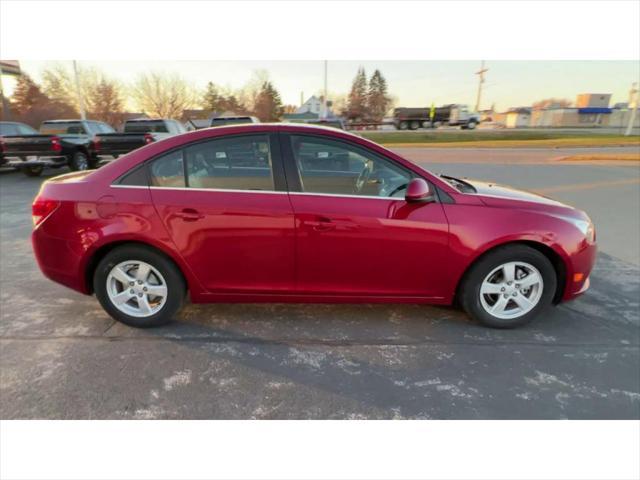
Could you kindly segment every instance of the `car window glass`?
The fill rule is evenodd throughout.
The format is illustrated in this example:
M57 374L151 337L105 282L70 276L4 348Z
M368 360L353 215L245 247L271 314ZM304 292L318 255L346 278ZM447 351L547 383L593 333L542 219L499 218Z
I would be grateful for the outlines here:
M103 123L98 123L97 125L99 133L115 133L115 131L110 125Z
M53 122L51 123L43 123L40 128L40 133L45 134L85 134L86 132L81 122Z
M302 186L304 192L315 193L383 197L404 197L406 187L413 175L405 169L367 150L342 142L313 137L291 135L292 147Z
M251 135L246 136L212 140L196 144L185 148L185 158L187 166L188 185L191 188L246 190L259 190L274 191L274 186L271 159L268 137L264 135Z
M150 177L152 186L169 187L179 188L180 187L185 187L182 150L178 150L164 155L152 161L150 167Z
M166 123L162 120L151 120L147 121L145 120L143 121L129 121L125 123L124 130L125 133L167 133L168 131Z
M6 136L17 135L18 135L18 129L17 125L11 124L3 124L1 125L0 126L0 135Z

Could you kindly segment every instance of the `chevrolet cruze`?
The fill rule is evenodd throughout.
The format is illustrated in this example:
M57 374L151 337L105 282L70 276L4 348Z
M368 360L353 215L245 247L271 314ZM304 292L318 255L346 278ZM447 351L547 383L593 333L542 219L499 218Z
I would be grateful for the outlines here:
M48 278L85 294L95 294L106 311L117 320L136 327L158 326L173 319L188 295L192 302L283 302L460 304L473 319L492 327L513 327L526 323L550 305L576 297L587 289L596 254L595 230L586 213L550 199L503 186L433 174L369 140L331 128L281 124L255 124L206 129L173 137L141 148L96 171L74 173L46 180L33 204L33 247L41 270Z

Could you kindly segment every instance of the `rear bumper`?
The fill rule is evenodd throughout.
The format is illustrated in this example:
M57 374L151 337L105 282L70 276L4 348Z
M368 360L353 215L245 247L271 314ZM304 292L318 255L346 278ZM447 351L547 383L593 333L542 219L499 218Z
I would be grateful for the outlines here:
M36 228L32 233L31 237L32 245L39 268L46 277L81 293L88 294L87 287L84 280L83 269L84 250L82 245L78 242L71 241L52 236L46 233L40 228Z
M31 160L24 160L13 158L9 158L6 165L16 168L21 168L33 166L56 166L66 164L68 158L64 156L38 156L37 159ZM25 155L28 156L33 156L31 155Z

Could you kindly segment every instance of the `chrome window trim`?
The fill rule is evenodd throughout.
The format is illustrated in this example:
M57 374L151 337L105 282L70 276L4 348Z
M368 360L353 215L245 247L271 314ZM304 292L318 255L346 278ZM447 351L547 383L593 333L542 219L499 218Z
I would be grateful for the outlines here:
M347 198L362 199L381 200L390 201L388 200L397 201L405 201L405 197L388 197L372 196L360 195L338 194L323 193L305 192L289 192L290 195L315 196L323 196L330 197Z
M358 195L337 194L306 192L295 192L277 191L255 190L223 189L192 188L188 187L173 187L151 186L116 185L111 185L112 188L143 189L166 190L189 191L214 192L222 193L226 192L235 193L270 194L286 194L291 195L314 196L363 199L393 201L404 201L404 197L382 197Z

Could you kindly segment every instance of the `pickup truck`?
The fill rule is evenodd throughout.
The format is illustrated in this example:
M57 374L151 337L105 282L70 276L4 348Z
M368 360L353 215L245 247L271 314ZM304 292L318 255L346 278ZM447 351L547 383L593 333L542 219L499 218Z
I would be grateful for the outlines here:
M49 120L42 123L38 132L23 134L2 136L2 145L3 157L7 159L7 164L19 169L29 176L39 176L45 167L58 168L67 166L73 171L90 169L95 167L98 161L93 145L93 139L96 134L116 131L106 123L89 120Z
M93 141L93 145L96 155L100 157L106 156L115 158L143 146L156 141L186 132L186 130L183 124L173 119L132 119L126 121L122 133L101 133L96 135Z
M3 136L8 136L29 135L38 134L37 130L34 129L28 125L19 122L1 121L0 124L0 166L3 166L7 161L7 160L4 154L4 143L2 139Z

